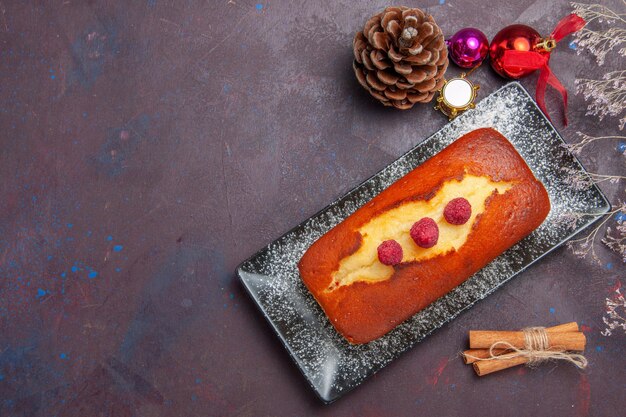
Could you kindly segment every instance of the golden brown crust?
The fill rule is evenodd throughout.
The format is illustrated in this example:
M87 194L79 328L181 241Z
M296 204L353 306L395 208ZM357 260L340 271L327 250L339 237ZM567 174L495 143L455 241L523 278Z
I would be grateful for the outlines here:
M302 279L324 310L335 328L351 343L366 343L380 337L457 286L540 225L550 211L550 202L545 188L534 176L524 161L507 139L493 129L485 128L470 132L400 179L320 238L307 250L298 265ZM466 242L457 250L426 260L396 265L392 278L374 283L356 282L327 292L333 273L338 270L341 259L356 250L361 243L361 235L357 230L375 216L406 201L427 199L446 181L466 175L488 176L492 181L512 181L515 185L504 194L493 194L487 201L485 210L476 221Z

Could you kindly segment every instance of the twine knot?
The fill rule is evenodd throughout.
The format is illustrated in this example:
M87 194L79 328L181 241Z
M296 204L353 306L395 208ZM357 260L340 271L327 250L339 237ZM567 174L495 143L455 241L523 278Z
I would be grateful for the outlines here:
M492 344L489 349L490 357L480 360L505 360L525 356L528 360L527 364L531 366L538 363L550 360L563 360L572 364L581 369L587 368L588 362L584 355L575 353L568 353L564 349L557 346L551 346L548 333L545 327L531 327L522 329L524 336L524 349L517 348L507 341L498 341ZM511 352L498 355L494 353L494 349L504 349Z

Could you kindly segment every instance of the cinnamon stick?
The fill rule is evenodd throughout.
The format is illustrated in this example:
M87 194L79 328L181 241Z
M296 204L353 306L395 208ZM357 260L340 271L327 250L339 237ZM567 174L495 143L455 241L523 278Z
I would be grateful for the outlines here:
M491 373L510 368L516 366L524 364L528 362L528 358L523 356L519 356L514 358L498 360L481 360L473 363L472 365L474 370L478 376L483 376Z
M478 360L472 363L473 368L479 377L518 365L528 363L529 359L525 356L521 356L505 359L486 360L489 358L489 347L494 343L500 341L505 341L511 344L517 348L524 348L525 342L523 332L478 331L470 331L470 351L476 351L473 356L480 357L485 356L485 360ZM584 350L586 339L584 334L578 331L578 327L577 323L573 322L545 329L549 336L550 346L555 349L582 351Z
M490 357L490 353L489 348L481 348L479 349L471 349L463 351L463 356L465 364L471 364L481 359L485 359ZM575 322L571 322L551 327L546 328L546 332L550 333L557 332L575 332L579 331L579 325ZM493 353L497 356L501 354L506 352L506 349L493 349Z
M521 349L525 347L525 337L523 331L469 331L470 349L483 348L490 348L495 342L505 341L517 348ZM581 332L552 332L549 338L550 346L564 350L579 351L583 351L585 347L586 339L585 335Z

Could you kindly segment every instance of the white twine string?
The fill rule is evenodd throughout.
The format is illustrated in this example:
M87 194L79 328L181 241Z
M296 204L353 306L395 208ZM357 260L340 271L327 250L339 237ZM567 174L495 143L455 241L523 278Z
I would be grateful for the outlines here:
M554 346L550 346L549 337L548 333L544 327L529 327L522 330L525 342L525 347L521 349L514 346L510 343L505 341L498 341L492 344L489 349L490 358L480 358L470 355L465 356L478 360L505 360L520 357L527 357L529 366L553 359L556 360L563 360L572 364L581 369L587 368L588 362L584 355L575 353L567 353L564 349ZM511 352L498 355L494 353L494 349L504 349Z

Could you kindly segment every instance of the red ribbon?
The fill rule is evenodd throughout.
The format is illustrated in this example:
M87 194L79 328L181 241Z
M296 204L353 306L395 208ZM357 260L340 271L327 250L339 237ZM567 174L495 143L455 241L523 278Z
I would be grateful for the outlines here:
M550 69L549 65L550 53L533 51L506 50L503 55L502 60L503 68L514 67L517 69L531 69L535 70L540 69L540 74L537 82L536 91L536 101L540 108L547 117L551 121L545 105L545 95L548 84L556 89L562 96L564 108L564 125L567 126L567 91ZM561 20L549 36L557 42L572 33L576 32L585 26L586 21L575 14L571 14Z

